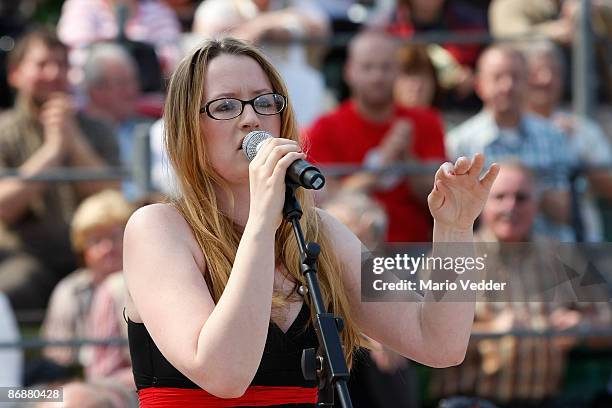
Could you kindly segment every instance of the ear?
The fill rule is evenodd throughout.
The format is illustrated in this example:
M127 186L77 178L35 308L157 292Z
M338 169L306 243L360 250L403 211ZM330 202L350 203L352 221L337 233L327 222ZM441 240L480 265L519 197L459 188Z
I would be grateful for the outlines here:
M348 61L344 64L343 71L343 79L346 84L350 86L352 84L353 74L353 68L354 70L353 64L349 61L351 60L346 60Z
M18 67L12 66L13 67L8 67L7 77L7 81L10 86L15 89L17 89L21 81L21 76Z

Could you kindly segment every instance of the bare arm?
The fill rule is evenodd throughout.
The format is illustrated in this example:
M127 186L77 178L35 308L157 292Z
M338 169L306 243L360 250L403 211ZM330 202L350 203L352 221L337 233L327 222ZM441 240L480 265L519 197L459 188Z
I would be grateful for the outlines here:
M544 36L552 40L567 44L571 42L575 30L574 23L571 18L562 15L560 18L550 20L549 17L555 10L548 10L544 7L529 15L525 8L534 6L529 6L527 1L523 1L518 4L516 0L502 0L493 2L489 10L489 19L492 34L497 37L503 37L537 35Z
M362 303L360 283L361 276L359 255L360 251L360 244L356 237L344 226L332 217L325 215L322 217L330 233L333 242L338 243L335 249L346 267L343 271L351 307L358 324L366 335L384 344L408 358L435 367L444 367L458 364L464 359L474 314L474 303L424 302L415 296L415 302ZM454 166L450 163L445 163L436 175L436 186L429 197L429 205L435 219L434 232L434 242L473 242L471 227L473 221L480 211L498 171L498 166L492 167L482 180L477 180L485 158L479 155L471 161L461 157Z
M171 207L160 205L146 207L136 212L128 223L125 236L124 269L129 292L139 315L162 353L182 373L211 394L224 398L238 397L243 394L253 378L259 365L265 344L270 317L275 265L274 260L274 246L275 232L281 222L286 168L296 159L305 157L295 142L277 138L269 140L249 166L249 174L251 197L249 216L225 290L215 305L202 275L207 272L203 256L185 220Z
M161 205L154 205L138 210L126 227L124 269L129 292L141 318L161 352L181 372L205 390L220 397L238 397L251 381L259 364L264 346L269 322L274 272L273 249L274 234L252 226L248 226L241 241L227 286L217 305L215 305L201 273L206 273L201 255L186 223L174 209Z

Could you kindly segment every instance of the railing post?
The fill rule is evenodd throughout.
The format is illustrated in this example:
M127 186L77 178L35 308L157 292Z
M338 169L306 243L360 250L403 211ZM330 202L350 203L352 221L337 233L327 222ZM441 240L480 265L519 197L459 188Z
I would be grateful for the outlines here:
M137 198L143 197L152 191L151 170L150 130L150 124L144 123L136 126L133 133L134 141L134 149L133 162L131 167L132 175L132 180L136 187L136 192Z
M572 91L573 97L574 112L581 117L594 117L594 112L596 99L597 79L597 75L595 67L594 42L595 38L592 29L592 15L591 0L581 0L580 5L579 17L577 31L574 40L572 55L573 79L572 77L573 87Z

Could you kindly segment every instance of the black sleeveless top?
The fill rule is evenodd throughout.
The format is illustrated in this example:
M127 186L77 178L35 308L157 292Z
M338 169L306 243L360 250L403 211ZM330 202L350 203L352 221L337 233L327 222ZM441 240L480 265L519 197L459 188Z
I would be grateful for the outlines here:
M274 323L270 323L262 359L251 385L256 386L282 386L315 387L317 382L304 380L301 369L301 360L302 350L306 348L318 348L318 341L312 324L306 325L310 317L309 307L304 303L296 319L285 333ZM128 319L128 336L132 367L135 383L138 390L151 387L165 387L197 389L201 388L186 377L168 362L155 344L143 323L137 323ZM314 404L287 404L274 407L312 408Z

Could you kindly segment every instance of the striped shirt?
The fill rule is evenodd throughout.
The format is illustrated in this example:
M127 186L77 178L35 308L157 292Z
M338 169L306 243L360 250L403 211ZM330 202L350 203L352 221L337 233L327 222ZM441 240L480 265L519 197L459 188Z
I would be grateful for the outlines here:
M474 339L470 340L464 362L459 366L434 370L430 390L435 397L442 397L456 395L469 395L488 399L501 404L517 401L538 401L555 395L559 391L565 368L566 351L557 343L558 338L540 337L518 337L508 335L498 338ZM550 316L553 311L561 307L560 303L545 301L497 302L476 302L474 326L480 331L505 331L509 329L543 330L552 328ZM495 264L499 275L507 274L518 279L514 280L511 299L537 299L532 288L545 286L545 277L539 272L550 269L550 257L546 255L547 251L533 251L527 258L505 255L492 233L481 229L475 235L475 241L489 243L485 246L476 246L488 254L487 265ZM541 238L535 238L533 244L543 249L549 241ZM495 329L504 315L508 325ZM526 291L521 293L521 288Z
M577 152L570 147L565 135L548 120L526 113L522 115L519 125L514 128L500 128L496 123L492 114L484 110L448 133L445 142L448 157L453 160L461 156L471 157L479 151L486 156L486 165L496 162L516 159L536 172L539 190L569 190L569 177L571 169L578 164ZM556 223L540 215L536 220L535 232L544 235L563 241L574 241L574 235L570 226Z
M118 271L108 276L99 286L93 295L88 324L88 336L96 339L119 338L127 338L127 325L122 316L125 300L124 294L126 290L122 271ZM127 345L123 346L111 345L97 345L91 347L91 359L86 369L86 377L90 380L105 378L116 375L122 370L131 368L131 362ZM130 382L131 380L131 369L130 371Z

